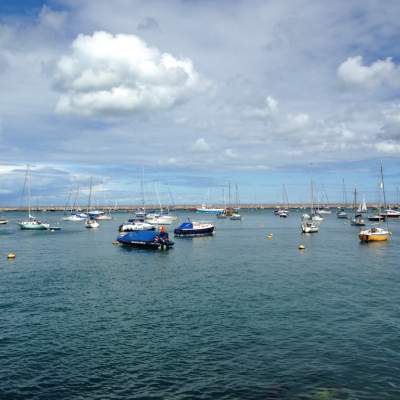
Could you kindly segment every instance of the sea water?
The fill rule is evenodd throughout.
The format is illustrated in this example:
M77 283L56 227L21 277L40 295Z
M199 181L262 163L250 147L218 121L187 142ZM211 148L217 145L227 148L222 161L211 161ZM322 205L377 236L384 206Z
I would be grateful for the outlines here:
M128 249L113 245L119 224L128 218L128 213L115 213L113 221L101 221L99 230L87 230L82 223L60 222L61 232L22 231L15 225L23 213L4 213L10 223L0 227L0 399L314 399L400 399L400 220L391 222L392 240L387 243L360 244L357 229L333 214L325 217L319 233L304 236L300 231L300 213L294 212L286 219L275 217L271 210L260 211L242 211L243 221L220 220L187 212L177 213L181 221L188 217L215 221L216 233L211 237L175 240L175 247L168 251ZM54 224L62 219L62 213L40 213L40 218ZM16 260L8 261L6 257L10 251L16 254ZM298 244L303 244L306 250L298 251Z

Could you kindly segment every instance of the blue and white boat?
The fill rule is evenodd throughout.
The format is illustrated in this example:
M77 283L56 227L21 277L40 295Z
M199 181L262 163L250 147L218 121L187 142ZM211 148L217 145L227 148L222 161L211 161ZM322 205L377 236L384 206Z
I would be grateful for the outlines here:
M133 231L120 235L116 240L123 245L128 246L141 248L166 250L170 248L174 245L174 242L169 239L168 233L163 231L159 232L148 230L144 230L140 231Z
M182 223L181 225L174 229L174 235L180 237L186 237L203 236L212 235L215 228L213 224L206 222L198 222L189 220L189 221Z

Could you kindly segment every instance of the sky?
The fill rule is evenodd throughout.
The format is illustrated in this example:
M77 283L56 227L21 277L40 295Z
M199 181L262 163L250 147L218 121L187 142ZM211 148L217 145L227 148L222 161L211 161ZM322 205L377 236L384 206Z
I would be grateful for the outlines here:
M310 202L310 180L321 197L340 202L343 196L343 178L349 200L354 187L370 202L378 201L379 162L383 162L388 200L397 201L400 176L400 3L394 0L380 1L246 0L112 0L19 0L1 0L0 8L0 205L22 205L26 164L32 165L32 201L42 204L64 204L71 190L75 193L79 184L82 200L86 196L91 175L98 203L132 204L141 201L140 180L144 169L146 201L157 202L157 191L162 202L188 203L221 202L230 185L238 185L241 203L273 203L281 201L284 184L291 202Z

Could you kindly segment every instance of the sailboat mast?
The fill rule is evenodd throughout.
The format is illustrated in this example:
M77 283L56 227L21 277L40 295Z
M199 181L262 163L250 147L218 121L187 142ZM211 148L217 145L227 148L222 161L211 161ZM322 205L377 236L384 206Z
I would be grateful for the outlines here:
M72 210L70 211L73 211L77 209L78 200L79 198L79 193L80 189L79 182L77 186L77 191L75 197Z
M32 217L31 216L31 178L30 165L28 165L28 199L28 218Z
M162 216L162 211L163 213L160 197L158 187L158 183L156 180L155 185L155 189L157 197L158 203L159 203L160 213Z
M87 210L89 213L91 205L92 189L92 177L90 177L90 188L89 193L88 206Z
M145 208L145 203L144 186L144 167L142 167L141 185L142 204L143 211Z
M311 214L313 214L314 200L313 182L312 178L311 180Z
M383 174L383 169L382 160L381 162L380 168L381 176L381 187L383 194L384 205L384 209L387 210L386 196L385 192L385 188ZM387 230L389 229L388 220L387 213L385 218Z

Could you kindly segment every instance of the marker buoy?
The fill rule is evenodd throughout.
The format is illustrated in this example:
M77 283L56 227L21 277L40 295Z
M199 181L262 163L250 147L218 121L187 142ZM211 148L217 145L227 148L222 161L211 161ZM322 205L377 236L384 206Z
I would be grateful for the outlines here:
M300 250L304 250L305 248L305 246L301 244L301 245L298 246L299 251Z
M10 253L7 255L7 259L15 259L16 257L15 253Z

